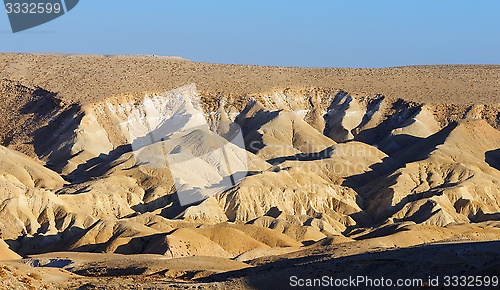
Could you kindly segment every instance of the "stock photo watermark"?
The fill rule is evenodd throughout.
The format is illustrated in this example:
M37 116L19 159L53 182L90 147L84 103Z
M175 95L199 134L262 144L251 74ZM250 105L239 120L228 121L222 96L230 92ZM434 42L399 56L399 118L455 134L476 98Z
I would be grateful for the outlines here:
M15 33L33 28L51 21L63 15L73 9L79 2L79 0L36 0L32 1L28 0L4 0L5 10L8 16L12 32Z
M289 281L289 286L298 288L307 287L330 287L334 288L343 287L359 287L364 289L379 288L393 288L409 287L413 288L430 287L499 287L499 280L498 276L429 276L425 278L391 278L379 277L357 276L350 276L342 278L326 276L315 278L294 276L290 276Z
M196 203L236 186L247 174L247 155L241 128L235 123L228 124L230 129L223 137L211 131L200 102L200 97L194 84L175 89L160 96L149 97L133 107L127 120L119 125L130 143L137 165L148 168L157 169L168 169L173 180L179 201L182 206Z
M248 174L248 151L255 152L266 150L271 151L276 158L266 159L273 171L278 171L296 161L300 161L300 165L294 164L304 171L322 176L326 173L341 176L349 176L361 173L367 169L366 160L377 156L378 148L371 146L345 146L325 147L309 145L295 148L296 152L312 152L310 153L298 153L289 157L290 147L270 144L265 145L258 141L245 142L241 127L237 123L229 121L226 127L230 128L222 136L212 131L205 117L211 112L204 112L196 86L192 84L155 96L146 97L143 101L134 105L130 112L124 113L128 118L119 125L132 149L137 166L155 169L169 169L179 201L182 206L196 203L235 187ZM321 190L320 185L313 182L301 185L311 191ZM315 161L327 160L327 162L315 162ZM357 161L345 161L353 159Z

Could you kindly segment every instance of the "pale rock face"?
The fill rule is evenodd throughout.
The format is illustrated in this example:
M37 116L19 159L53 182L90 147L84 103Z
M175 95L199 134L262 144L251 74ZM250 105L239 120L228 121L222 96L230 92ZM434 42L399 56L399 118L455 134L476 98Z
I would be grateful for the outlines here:
M36 152L47 167L9 148L0 147L0 231L4 240L16 240L20 237L30 237L15 245L15 250L22 254L40 250L75 250L112 253L156 253L171 258L190 256L212 256L243 259L287 252L308 245L322 246L345 241L392 226L414 225L437 228L499 219L500 133L483 120L492 108L472 107L460 111L465 120L445 123L438 113L444 108L373 96L350 95L342 91L293 95L288 91L252 95L244 100L221 96L207 106L192 84L166 93L135 98L120 96L81 106L66 106L48 126L47 142L38 145ZM403 233L388 231L405 245L409 245ZM195 196L195 203L182 201L182 193ZM431 240L425 235L416 239L422 242ZM382 240L381 244L394 245L393 240ZM441 238L454 237L449 232Z
M200 222L215 224L225 222L229 220L226 215L219 205L214 197L211 197L200 203L202 204L192 206L188 208L183 212L181 217L185 220L189 221Z
M191 85L173 91L163 95L145 99L138 107L128 109L129 113L128 119L122 125L122 131L129 134L128 140L132 147L138 165L153 168L168 168L172 175L181 205L191 204L205 199L223 191L235 185L247 174L247 158L241 131L237 128L232 128L224 134L232 139L227 140L210 131L199 102L199 98L195 86Z
M500 133L481 120L465 121L445 129L427 138L429 144L433 144L438 139L440 144L435 147L431 145L427 150L418 143L399 156L401 160L417 160L407 164L386 178L384 182L375 185L377 181L372 181L373 187L367 186L361 191L368 205L366 212L378 219L383 219L393 215L404 220L411 220L443 226L449 223L472 222L483 219L486 215L481 214L488 212L491 218L495 218L494 213L500 210L497 195L500 191L496 182L500 176L500 171L491 169L485 159L488 154L500 146Z
M344 95L338 94L333 101L325 115L326 123L325 134L336 142L343 142L353 140L354 136L352 130L360 125L366 112L359 104L356 99L348 95Z
M361 210L356 202L356 193L350 189L337 186L328 185L325 180L311 172L307 173L297 168L288 171L284 170L277 172L269 172L259 175L248 177L235 189L217 196L219 203L224 210L229 220L234 221L246 222L264 215L272 208L277 208L287 214L292 215L299 215L314 216L318 213L323 213L330 218L324 221L332 223L337 233L343 231L347 226L352 225L353 221L350 215L355 214L360 214Z
M190 204L204 199L235 185L247 174L247 157L241 132L235 123L223 133L228 140L210 131L200 104L200 98L193 84L156 96L147 96L140 103L129 101L117 103L116 100L88 106L82 109L80 122L72 135L64 135L59 137L53 148L66 148L70 150L50 150L46 158L53 160L69 159L53 166L61 169L61 173L68 175L77 180L84 180L88 169L103 160L115 158L115 151L130 143L133 151L136 164L153 169L168 168L182 204Z
M439 123L435 119L431 111L425 105L417 114L408 119L402 124L397 128L391 131L391 135L400 135L404 134L411 135L417 137L425 138L430 136L436 133L441 129Z
M273 94L267 95L262 96L261 100L260 100L263 106L270 110L284 110L288 111L297 112L300 116L302 112L308 112L303 108L307 108L309 105L307 97L303 95L301 96L291 96L285 93L281 92L274 92Z
M427 106L423 106L415 113L408 118L404 120L394 129L389 134L379 145L386 153L393 153L404 149L413 144L417 140L426 138L438 132L441 128L430 109Z

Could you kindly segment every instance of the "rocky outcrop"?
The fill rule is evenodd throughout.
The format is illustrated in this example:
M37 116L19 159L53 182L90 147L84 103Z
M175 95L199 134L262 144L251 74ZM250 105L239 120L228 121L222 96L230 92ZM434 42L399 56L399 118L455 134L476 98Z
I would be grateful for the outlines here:
M295 247L351 234L357 230L386 223L408 222L443 227L455 223L473 223L498 219L500 211L497 196L500 190L496 181L500 176L500 137L494 117L499 111L495 105L482 106L422 104L378 95L367 96L329 89L287 90L239 97L216 94L212 100L200 95L193 84L162 94L150 94L140 98L121 95L86 104L64 104L56 94L4 81L3 90L29 104L29 110L13 117L27 132L17 134L12 125L6 124L1 136L6 147L0 147L0 210L2 237L11 240L20 253L41 252L54 247L65 247L70 250L139 253L155 252L176 257L184 255L205 255L204 246L216 255L228 257L257 255L273 243ZM221 236L225 231L249 243L251 247L232 248ZM278 236L271 244L256 233L255 227ZM200 239L192 244L201 249L190 251L184 241L191 233ZM193 194L199 198L186 204L180 197L181 192ZM44 121L36 127L28 115ZM202 224L212 228L197 229ZM27 156L11 149L23 150ZM22 145L28 139L31 146Z

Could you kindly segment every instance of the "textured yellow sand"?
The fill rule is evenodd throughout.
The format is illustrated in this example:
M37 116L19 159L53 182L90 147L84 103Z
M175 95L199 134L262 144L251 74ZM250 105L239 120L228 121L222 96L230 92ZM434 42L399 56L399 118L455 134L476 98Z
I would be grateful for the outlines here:
M4 54L0 54L0 78L10 79L31 86L39 86L62 95L69 100L88 102L119 94L131 94L147 92L161 93L194 82L203 94L207 95L219 93L237 96L242 96L290 89L314 93L314 88L331 89L343 89L353 94L358 93L364 95L382 94L392 98L404 97L406 100L427 103L488 104L498 102L500 95L500 65L458 65L402 67L377 69L297 68L210 64L175 60L158 57L123 56L72 55Z

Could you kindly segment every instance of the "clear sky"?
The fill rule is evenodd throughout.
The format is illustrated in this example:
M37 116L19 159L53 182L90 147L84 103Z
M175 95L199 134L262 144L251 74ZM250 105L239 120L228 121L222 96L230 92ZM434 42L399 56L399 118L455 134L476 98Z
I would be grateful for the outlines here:
M314 67L382 67L423 64L500 64L500 0L379 0L310 1L278 0L202 0L198 1L150 0L80 0L79 5L67 14L51 22L24 32L12 34L5 10L0 9L0 52L45 52L103 54L143 54L176 55L195 61L221 63Z

